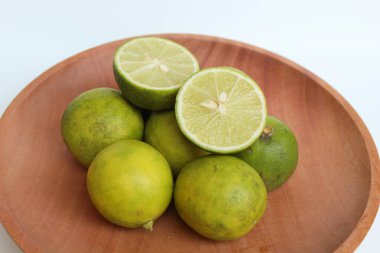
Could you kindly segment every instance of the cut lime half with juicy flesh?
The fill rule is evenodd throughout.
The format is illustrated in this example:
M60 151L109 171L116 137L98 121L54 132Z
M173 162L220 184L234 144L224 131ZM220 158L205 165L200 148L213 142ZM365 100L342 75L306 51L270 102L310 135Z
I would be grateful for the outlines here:
M184 84L178 93L175 107L177 120L181 130L187 138L197 145L206 150L212 152L225 154L238 152L250 146L261 134L265 126L267 111L265 98L260 88L249 76L238 70L230 67L216 67L202 70L191 76Z
M151 110L160 110L170 108L174 106L176 93L183 83L190 75L199 70L199 66L195 57L184 47L172 41L166 39L151 37L143 37L128 41L118 48L114 57L114 71L116 80L125 97L130 101L140 107Z

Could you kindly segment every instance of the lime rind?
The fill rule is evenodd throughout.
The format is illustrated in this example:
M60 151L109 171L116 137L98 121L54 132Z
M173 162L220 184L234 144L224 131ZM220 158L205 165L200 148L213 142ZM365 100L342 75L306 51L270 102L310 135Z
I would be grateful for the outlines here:
M204 69L192 75L182 86L177 95L175 108L177 121L182 132L189 140L203 149L211 152L223 154L229 154L238 152L247 148L260 136L265 126L267 111L266 103L264 95L259 86L246 74L241 71L231 67L216 67ZM224 145L207 143L196 134L194 134L194 129L190 129L183 115L183 109L184 103L197 103L197 97L207 96L211 94L201 94L202 90L196 97L193 96L191 100L185 97L188 89L191 87L193 82L204 75L208 75L211 73L223 73L221 72L230 74L238 78L239 82L242 80L252 88L258 99L259 104L261 107L260 116L261 114L261 119L259 123L252 132L248 133L248 129L246 132L250 135L244 137L245 140L233 145ZM227 132L225 132L224 137L219 134L219 138L214 138L214 140L228 140L233 133L230 131L235 131L237 126L237 128L245 128L245 123L234 122L234 118L231 118L228 124L224 124L224 128L227 128ZM204 135L211 135L215 134L204 126L212 121L207 116L198 114L195 110L194 117L198 117L199 121L195 124L197 124L204 129L199 131L204 131ZM204 107L211 107L215 106L212 101L212 99L209 101L202 102ZM205 88L211 90L210 86L211 80L209 82L205 82ZM237 108L240 113L244 112L245 108ZM244 98L244 94L241 95L243 96L235 98L238 100ZM199 106L194 109L199 111ZM235 128L230 126L230 124L235 126ZM222 95L221 99L225 99ZM218 87L219 83L215 86ZM245 112L249 112L247 109Z

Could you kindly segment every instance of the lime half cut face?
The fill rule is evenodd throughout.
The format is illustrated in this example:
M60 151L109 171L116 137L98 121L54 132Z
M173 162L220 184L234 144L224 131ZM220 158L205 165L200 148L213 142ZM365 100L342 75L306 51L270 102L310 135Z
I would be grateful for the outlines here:
M265 126L267 111L265 98L259 86L247 75L239 70L229 67L216 67L202 70L191 76L184 84L178 93L175 107L177 120L181 130L187 138L200 147L211 152L225 154L236 153L250 146L261 134Z
M119 47L114 56L114 70L116 79L125 97L133 103L143 108L151 110L160 110L170 108L174 106L176 93L183 83L190 75L199 70L199 66L195 57L184 47L173 41L161 38L153 37L143 37L130 40Z

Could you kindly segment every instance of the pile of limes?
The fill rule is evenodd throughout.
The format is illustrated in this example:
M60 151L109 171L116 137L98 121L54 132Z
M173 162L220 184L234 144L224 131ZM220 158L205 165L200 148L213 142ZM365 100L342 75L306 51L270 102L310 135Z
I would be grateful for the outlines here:
M259 86L246 73L231 67L216 67L199 70L198 62L191 52L181 45L166 39L151 37L143 37L129 40L118 48L114 56L113 66L115 77L121 91L109 88L97 88L82 93L69 104L61 119L61 133L66 144L78 161L88 168L87 187L89 195L96 208L105 218L114 223L129 228L143 227L152 231L154 221L162 215L173 198L175 206L181 218L193 229L204 236L217 240L229 240L238 238L249 232L264 214L267 200L267 192L280 186L291 176L297 164L298 156L297 142L293 133L284 123L273 117L268 117L265 98ZM149 116L144 123L143 113Z

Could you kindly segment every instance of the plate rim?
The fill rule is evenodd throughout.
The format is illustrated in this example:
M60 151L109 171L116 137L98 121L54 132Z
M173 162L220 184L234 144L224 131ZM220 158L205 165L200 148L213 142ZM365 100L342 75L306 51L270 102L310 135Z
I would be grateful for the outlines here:
M149 34L129 37L101 44L71 56L59 62L46 70L22 89L10 103L0 118L0 141L4 133L1 129L6 120L25 98L31 94L42 82L62 69L76 61L105 47L112 47L130 39L141 37L152 36L176 39L184 39L188 38L205 40L227 44L251 50L277 60L308 76L332 96L343 108L351 118L358 129L364 141L370 163L371 181L369 194L365 208L359 221L356 225L354 229L343 242L334 252L350 252L355 250L363 240L372 225L379 208L380 190L380 180L379 176L380 162L377 149L374 141L369 131L364 122L355 110L343 96L325 81L309 70L302 66L280 55L270 51L247 43L234 40L227 38L200 34L182 33L160 33L158 34ZM25 252L36 253L40 253L42 250L31 241L9 209L5 198L0 198L0 220L8 233L15 243ZM0 184L0 196L3 196L3 188Z

